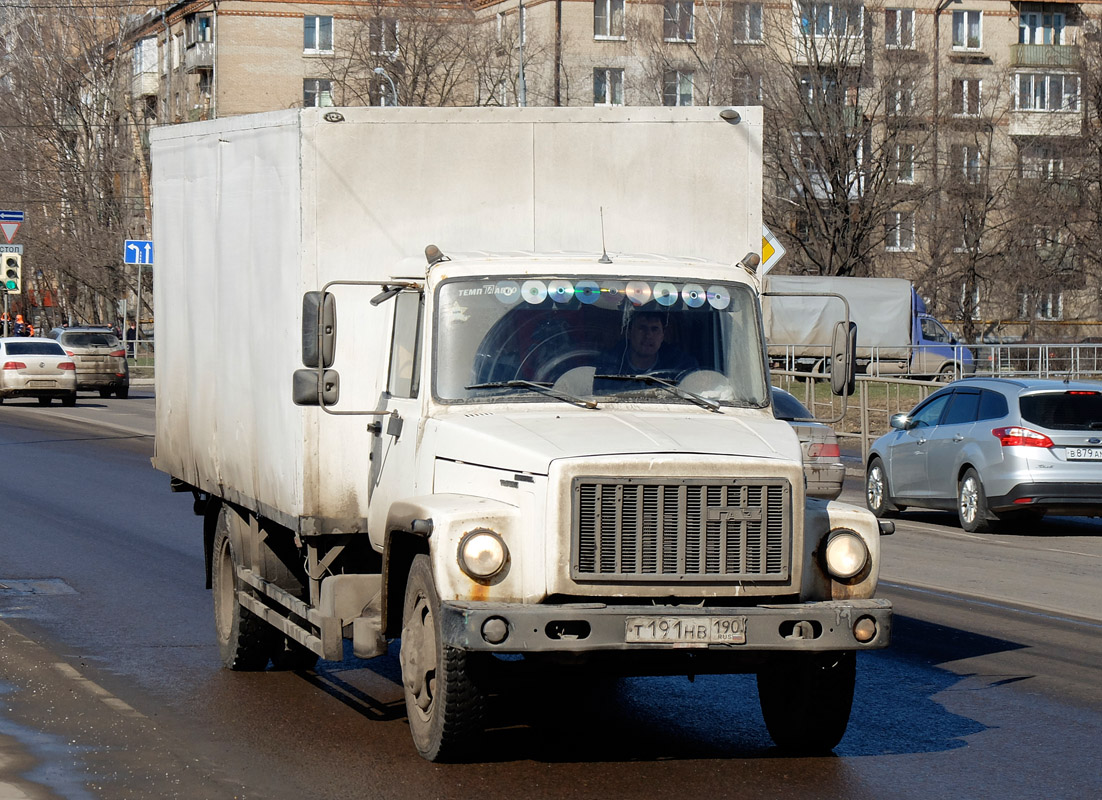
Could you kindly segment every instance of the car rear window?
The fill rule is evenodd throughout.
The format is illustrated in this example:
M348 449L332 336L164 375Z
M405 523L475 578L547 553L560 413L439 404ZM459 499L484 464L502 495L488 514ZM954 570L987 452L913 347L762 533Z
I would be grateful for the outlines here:
M1019 401L1023 421L1045 428L1059 430L1102 429L1102 393L1090 391L1067 391L1069 392L1022 395Z
M53 341L28 341L26 342L11 342L7 343L6 348L8 355L67 355L60 345Z
M119 343L118 338L112 334L108 333L73 332L63 334L60 340L62 344L74 347L94 347L98 346L109 347L116 347Z
M779 419L783 420L804 419L811 418L812 414L795 398L790 395L783 394L779 392L773 392L774 416Z

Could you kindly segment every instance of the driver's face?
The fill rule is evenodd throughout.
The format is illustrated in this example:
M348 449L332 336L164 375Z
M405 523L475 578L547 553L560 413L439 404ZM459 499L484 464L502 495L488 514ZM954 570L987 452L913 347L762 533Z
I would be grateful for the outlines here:
M647 357L652 357L656 356L664 341L664 327L660 319L637 318L632 325L629 334L629 344L633 355Z

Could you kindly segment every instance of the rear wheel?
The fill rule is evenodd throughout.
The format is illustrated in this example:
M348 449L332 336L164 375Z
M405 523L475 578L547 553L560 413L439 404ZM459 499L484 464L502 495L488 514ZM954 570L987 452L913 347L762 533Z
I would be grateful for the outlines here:
M779 748L799 753L826 753L838 745L846 730L851 709L855 683L856 657L853 651L787 655L772 663L757 675L760 705L770 736Z
M970 532L984 532L990 529L988 510L985 492L978 474L974 468L969 467L962 476L958 484L957 508L959 521L964 530Z
M485 699L475 679L476 658L470 653L445 646L442 641L440 624L440 602L435 589L428 555L417 555L410 568L404 601L400 659L407 711L412 738L419 753L429 761L454 760L470 750L483 730Z
M115 393L117 398L123 399L128 398L129 390L129 386L125 386L117 389Z
M885 467L880 458L874 457L869 464L866 477L866 503L869 510L879 519L896 513L898 509L892 501L890 495L890 490Z
M52 397L47 396L43 397L39 396L37 399L38 404L42 406L50 405L52 401Z
M77 398L76 392L73 393L62 398L62 405L71 407L75 406Z
M233 511L224 505L219 514L213 547L212 583L215 623L221 658L225 667L238 671L256 671L265 669L273 649L274 629L239 603L237 592L242 587L236 576L236 570L241 561L229 527L234 524Z
M98 395L102 398L106 398L110 397L111 393L111 389L107 388L102 388L98 390Z

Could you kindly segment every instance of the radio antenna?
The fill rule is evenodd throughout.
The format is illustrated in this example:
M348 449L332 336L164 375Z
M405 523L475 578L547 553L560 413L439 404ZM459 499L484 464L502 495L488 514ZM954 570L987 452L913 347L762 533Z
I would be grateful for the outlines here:
M598 262L602 264L609 264L613 263L611 258L608 256L605 244L605 233L603 215L603 205L600 209L601 230L602 246L602 255Z

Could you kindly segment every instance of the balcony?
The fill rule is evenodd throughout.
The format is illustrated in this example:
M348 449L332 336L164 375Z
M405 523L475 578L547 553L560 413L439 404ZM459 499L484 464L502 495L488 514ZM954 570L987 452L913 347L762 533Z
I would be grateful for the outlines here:
M159 76L156 71L147 71L138 73L133 75L131 81L131 97L135 99L145 96L158 95L160 85Z
M1011 111L1010 116L1009 132L1011 136L1044 137L1080 137L1083 132L1084 115L1080 112L1024 111Z
M214 64L214 47L213 42L194 42L185 49L184 66L186 73L192 73L213 70Z
M1079 45L1016 44L1011 46L1011 67L1077 67L1081 62Z

